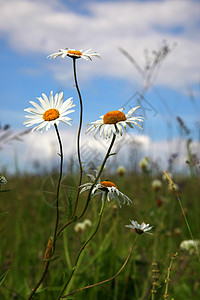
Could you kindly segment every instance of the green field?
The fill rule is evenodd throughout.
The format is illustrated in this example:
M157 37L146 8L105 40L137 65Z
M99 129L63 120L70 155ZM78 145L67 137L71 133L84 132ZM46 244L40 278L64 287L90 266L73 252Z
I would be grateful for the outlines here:
M116 278L104 284L77 293L66 299L113 299L117 300L150 299L162 299L165 293L167 273L170 262L170 254L179 252L169 273L168 299L200 299L200 263L195 252L191 253L180 249L181 241L191 239L185 220L175 194L169 191L167 182L163 182L161 189L157 192L152 191L151 185L153 178L148 175L140 175L126 174L122 177L113 174L109 177L117 186L119 190L133 200L131 206L123 205L120 210L115 200L107 201L99 230L81 255L75 274L68 287L68 292L105 280L115 275L123 264L136 237L136 232L125 227L132 220L148 223L154 227L151 231L153 235L143 234L139 235L132 254L126 266ZM44 268L44 254L49 237L53 234L55 224L56 210L53 203L55 196L53 191L57 176L7 176L8 183L0 190L9 189L8 192L0 193L0 213L9 212L0 219L0 255L1 275L8 271L7 276L1 277L0 299L27 299L30 292L40 278ZM101 204L101 196L97 195L91 199L87 212L79 222L89 218L93 225L80 234L74 230L75 222L65 229L57 242L55 260L51 262L48 272L34 299L56 299L71 271L79 249L95 229ZM173 180L179 185L178 193L195 240L199 238L199 217L200 213L199 198L199 177L178 177ZM60 196L60 216L59 227L65 223L71 214L74 202L75 188L78 180L76 176L68 175L63 178ZM157 293L152 296L152 282L156 282L152 276L152 270L158 269L158 276L156 288ZM78 206L77 215L83 210L87 192L81 194ZM83 183L89 179L84 175ZM161 174L155 178L161 178Z

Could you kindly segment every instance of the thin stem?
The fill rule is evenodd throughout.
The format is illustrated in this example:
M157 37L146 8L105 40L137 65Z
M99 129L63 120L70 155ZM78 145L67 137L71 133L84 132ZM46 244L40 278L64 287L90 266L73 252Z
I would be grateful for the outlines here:
M73 276L75 271L81 254L85 248L91 240L94 237L98 230L100 225L103 213L104 207L105 207L105 203L107 196L107 192L105 192L105 193L101 208L99 215L99 219L95 230L93 233L83 245L80 249L77 256L74 266L69 277L60 294L58 298L56 299L60 299L65 290L69 284Z
M40 279L36 285L35 288L33 288L31 293L28 299L28 300L32 299L32 298L41 284L46 275L46 273L47 273L50 262L51 261L47 261L45 264L45 267L42 275Z
M62 144L59 132L56 124L54 124L60 148L60 159L61 157L60 164L60 170L58 183L57 187L56 202L56 221L55 225L54 234L52 245L52 251L50 259L54 254L55 252L56 240L57 231L59 220L59 194L61 181L62 177L63 161L63 153ZM36 292L39 287L43 281L46 275L50 264L50 260L49 260L45 262L45 265L44 270L40 279L36 285L33 289L28 299L28 300L32 299L33 296Z
M93 188L97 182L100 177L107 160L109 156L115 141L116 137L114 134L110 145L105 157L98 174L94 182L89 191L89 193L87 199L86 204L84 208L82 213L81 214L76 220L76 221L82 218L86 211L90 200L91 195ZM57 237L61 234L64 229L72 223L73 223L72 216L65 225L58 231L57 236Z
M81 184L82 174L83 171L82 170L81 153L80 152L80 136L82 125L83 109L83 105L82 98L78 84L76 70L76 58L73 58L73 68L75 84L78 93L80 105L80 119L78 132L77 141L77 147L78 157L80 172L80 179L79 185Z
M72 214L70 218L70 220L72 220L76 212L77 207L79 198L80 191L80 187L82 180L83 171L81 159L80 144L80 137L82 125L83 113L83 103L82 98L78 84L77 78L76 65L76 58L73 58L73 69L75 84L78 93L80 105L80 115L79 120L80 118L79 125L79 126L77 138L77 150L78 158L80 173L78 187L75 203L74 209Z
M77 137L77 150L79 166L80 172L78 186L76 198L74 208L71 216L67 223L60 229L57 235L57 238L63 230L65 228L72 223L73 218L76 212L77 207L79 198L80 190L80 188L82 180L83 171L81 159L80 142L80 138L82 125L83 113L83 103L82 98L78 84L76 68L76 58L73 58L73 71L75 83L76 88L78 93L80 105L80 112L79 123L79 127Z
M58 183L57 187L56 204L56 221L54 233L53 242L53 254L55 251L55 247L57 231L58 227L59 217L59 198L60 186L62 177L63 165L63 153L62 144L59 132L56 124L54 124L55 128L59 143L60 149L60 159L61 157L60 164L60 170Z
M166 285L165 290L165 294L164 292L163 298L166 299L170 296L168 294L168 290L170 279L170 273L172 269L172 266L173 262L178 254L179 253L174 253L176 254L172 254L171 257L170 264L168 268L167 277L165 280Z
M113 137L110 145L106 155L100 169L98 174L94 182L89 191L88 197L86 203L85 207L83 211L79 217L78 216L78 221L85 213L85 212L87 209L90 199L92 191L95 185L100 177L107 160L110 155L110 153L114 144L116 137L115 133L114 135L113 133Z
M123 265L122 266L114 276L110 278L100 282L90 285L87 286L76 290L67 294L68 295L61 296L61 298L67 298L67 297L76 293L83 290L88 289L93 287L98 286L102 284L106 283L112 280L118 275L119 275L126 265L132 253L135 246L136 240L137 242L138 235L136 235L136 237L131 248L127 257Z

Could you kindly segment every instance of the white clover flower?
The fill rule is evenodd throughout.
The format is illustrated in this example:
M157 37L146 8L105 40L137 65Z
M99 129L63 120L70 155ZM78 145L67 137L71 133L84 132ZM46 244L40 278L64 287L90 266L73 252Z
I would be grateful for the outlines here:
M179 188L179 186L177 184L173 183L173 187L171 184L169 184L168 189L170 192L174 192L172 191L178 192Z
M144 171L146 171L149 164L149 158L148 157L144 157L144 158L140 160L139 165L140 168Z
M126 196L126 195L119 191L116 185L112 182L106 180L101 182L99 179L99 183L95 184L93 188L91 193L93 196L102 193L102 201L103 201L105 193L106 193L108 202L114 198L117 202L120 208L121 208L121 203L120 199L121 197L124 201L123 204L127 203L128 206L132 201ZM83 192L90 189L92 187L93 183L92 183L87 183L80 186L82 188L80 192L82 193ZM86 175L91 178L92 182L96 181L95 180L95 176L88 174Z
M92 60L92 57L96 57L101 58L99 54L100 53L94 52L89 52L93 49L89 49L85 51L83 49L79 50L71 49L67 48L65 49L60 49L59 51L49 55L49 56L46 57L52 59L55 59L60 56L62 57L62 59L68 56L72 58L82 58L86 60Z
M126 170L125 171L125 167L121 166L120 165L117 169L117 173L119 176L123 176L124 175Z
M162 182L161 181L156 179L157 180L153 180L151 186L152 186L152 190L155 192L157 192L161 189L162 185Z
M92 224L91 220L87 219L86 218L83 222L83 223L86 229L87 228L88 228L92 226Z
M200 241L198 240L186 240L182 241L180 245L180 249L183 250L187 251L190 255L194 254L195 250L196 252L197 250L200 245Z
M142 130L142 127L136 122L143 122L143 118L142 116L138 116L132 117L130 116L141 106L137 106L137 107L132 108L126 115L122 112L123 108L119 109L120 110L111 111L102 116L99 117L102 119L92 122L91 122L87 125L92 125L87 129L86 133L94 130L94 136L99 129L100 131L100 137L103 134L105 138L110 138L113 132L115 135L119 133L122 137L123 132L123 128L126 129L126 125L134 129L133 124L137 126Z
M81 234L85 229L85 227L84 223L78 222L80 223L77 223L74 227L75 232L77 232Z
M152 233L146 232L152 229L153 227L152 225L150 228L149 224L145 224L144 221L141 225L139 224L137 223L139 222L132 220L130 220L131 224L132 225L128 225L124 226L135 230L137 234L139 234L146 233L152 235Z
M0 173L0 186L7 183L7 181L5 177Z
M26 115L25 117L30 119L22 123L28 127L33 125L37 125L32 129L32 131L36 130L40 130L42 132L45 127L46 127L46 132L50 127L50 126L55 124L58 125L60 121L67 124L71 126L72 125L68 122L73 120L66 115L75 111L70 109L76 105L74 104L73 103L72 98L68 98L64 103L64 99L63 92L62 92L58 94L58 92L53 98L53 92L51 91L49 98L43 93L42 95L43 97L36 98L40 101L40 105L32 101L29 102L35 107L28 108L23 110L33 115Z

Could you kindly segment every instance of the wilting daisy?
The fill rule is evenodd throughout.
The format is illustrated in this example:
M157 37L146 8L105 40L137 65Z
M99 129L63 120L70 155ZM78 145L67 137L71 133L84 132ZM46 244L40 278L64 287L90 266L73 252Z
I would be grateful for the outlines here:
M7 182L6 178L0 173L0 188L1 186L2 185L7 183Z
M126 195L119 191L117 187L113 182L105 180L105 181L100 182L100 180L99 179L99 183L95 184L93 188L91 193L92 195L96 195L102 193L102 202L103 200L106 192L108 202L109 201L113 199L113 198L116 199L119 206L120 207L121 207L121 203L120 199L123 199L123 204L127 203L128 206L132 201L126 196ZM81 193L85 191L90 189L92 187L93 183L87 183L80 186L82 187L81 192ZM94 183L95 180L95 176L89 174L86 176L89 176Z
M71 126L72 125L68 122L73 120L66 115L75 111L70 109L76 105L74 104L73 103L72 98L68 98L64 103L64 97L62 92L58 94L58 92L53 98L53 92L51 91L49 98L43 93L42 95L43 97L36 98L40 101L40 105L32 101L29 102L35 107L28 108L23 110L33 115L26 115L25 117L30 119L22 123L25 124L27 128L28 127L33 125L37 125L32 129L32 131L37 130L43 131L44 127L46 127L46 132L50 127L50 126L55 124L58 125L60 121L67 124Z
M94 136L99 129L100 131L100 137L103 134L105 138L110 138L113 131L113 134L118 134L119 132L121 136L123 133L123 128L126 129L126 125L127 125L132 128L134 128L133 125L137 125L141 130L143 128L136 122L143 122L143 118L144 117L140 116L131 117L132 115L140 106L138 106L133 108L126 114L122 113L123 108L119 109L120 110L111 111L102 116L100 116L101 119L90 123L87 125L89 125L93 124L87 129L86 133L94 130Z
M49 55L50 56L46 57L51 59L51 58L55 59L59 56L61 56L63 60L66 56L68 56L72 58L82 58L86 60L92 60L92 57L96 57L101 58L99 54L96 52L91 52L92 49L89 49L85 51L83 49L79 50L71 49L67 48L65 49L60 49L59 51Z
M131 224L132 225L128 225L124 226L135 230L137 234L139 234L146 233L152 235L152 233L146 232L152 229L153 227L152 225L150 228L149 224L145 224L144 221L141 225L139 224L137 223L139 222L132 220L130 220Z

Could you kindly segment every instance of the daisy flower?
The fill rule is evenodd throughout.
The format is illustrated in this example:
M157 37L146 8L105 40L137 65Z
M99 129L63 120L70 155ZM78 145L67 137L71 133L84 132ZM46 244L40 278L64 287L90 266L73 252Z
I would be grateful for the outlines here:
M120 208L121 208L121 203L120 198L124 200L123 204L125 204L127 201L127 205L128 205L132 202L126 195L119 191L117 187L113 182L105 180L105 181L100 182L100 180L99 179L99 183L95 184L93 188L91 193L93 196L98 194L102 194L102 202L103 200L106 192L107 196L107 200L109 201L113 199L113 198L116 199L117 202ZM91 179L92 181L92 183L87 183L80 186L82 189L81 188L81 193L87 190L90 190L96 178L93 175L87 174Z
M0 188L1 186L2 185L7 183L7 182L6 178L0 173Z
M83 49L79 50L71 49L68 48L64 49L60 49L59 51L49 55L47 58L54 59L55 59L59 56L61 56L63 60L66 56L68 56L72 58L82 58L86 60L92 60L92 57L96 57L101 58L99 54L96 52L91 52L92 49L89 49L85 51Z
M139 224L137 223L139 222L132 220L130 220L131 224L132 225L128 225L124 226L135 230L137 234L139 234L146 233L152 235L152 233L146 232L152 229L153 227L152 225L150 228L149 224L145 224L144 221L141 225Z
M137 107L132 108L126 115L122 112L123 108L119 109L120 110L111 111L102 116L100 116L101 119L90 123L87 125L92 125L87 129L86 133L94 130L94 136L99 129L100 131L100 137L103 134L105 138L110 138L113 131L113 134L118 134L119 132L122 137L123 132L123 128L126 129L126 125L127 125L132 128L134 128L133 125L137 125L141 130L143 128L136 122L143 122L143 117L141 116L137 116L133 117L132 114L141 106L137 106Z
M70 109L76 105L74 104L73 103L72 98L68 98L64 103L64 99L63 92L60 93L53 96L53 92L51 91L49 98L43 93L42 95L43 97L36 98L40 101L40 105L32 101L29 102L35 107L28 108L23 110L25 111L31 114L32 115L26 115L25 117L29 119L23 123L27 127L34 125L36 125L32 130L32 131L36 130L40 130L42 132L45 127L46 127L46 132L50 127L50 126L55 124L58 125L60 121L67 124L71 126L72 125L68 122L73 120L66 115L75 111Z

